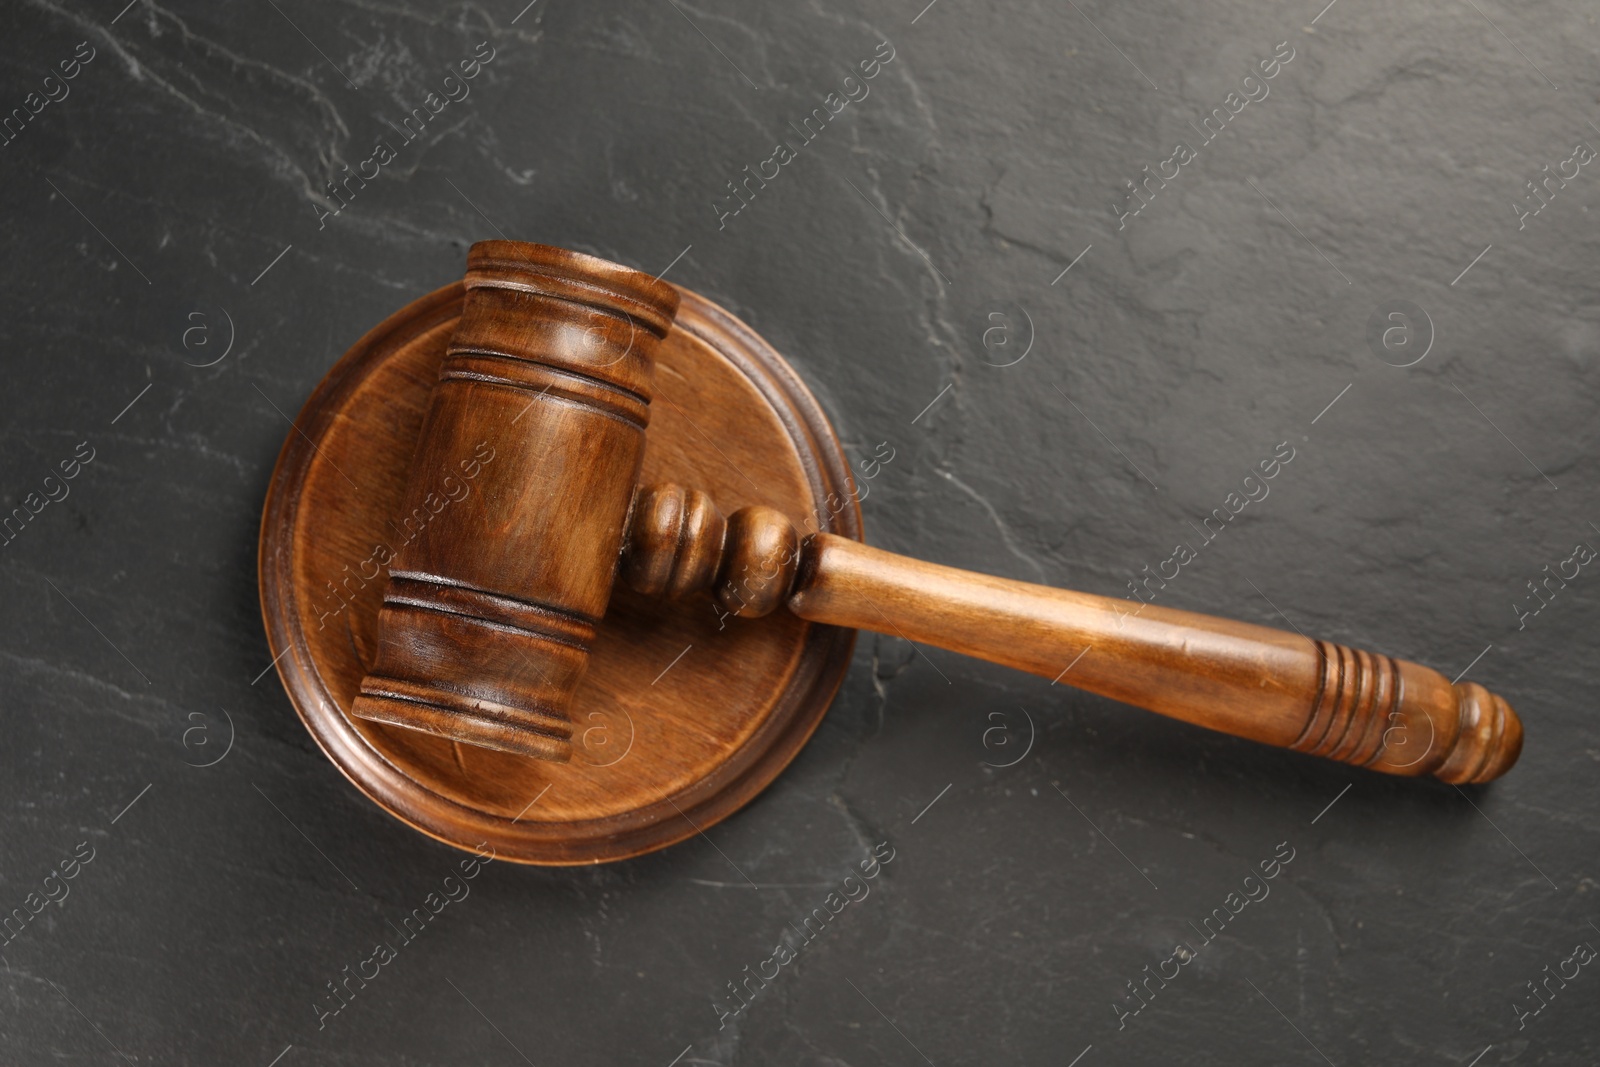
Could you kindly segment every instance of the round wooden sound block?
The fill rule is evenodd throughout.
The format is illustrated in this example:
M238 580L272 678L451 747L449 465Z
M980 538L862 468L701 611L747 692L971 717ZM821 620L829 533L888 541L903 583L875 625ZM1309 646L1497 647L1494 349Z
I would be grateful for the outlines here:
M376 619L387 577L383 565L407 536L394 522L431 390L465 297L460 283L436 291L394 314L360 340L324 378L305 405L278 459L262 520L259 567L264 620L280 677L300 717L329 758L367 796L399 819L445 842L470 850L486 844L501 858L546 865L597 863L646 853L694 835L733 813L766 787L800 750L825 713L848 667L856 631L808 623L783 610L759 619L735 619L702 594L679 601L645 598L617 583L573 707L575 757L561 764L485 749L350 716L350 708L375 652ZM818 404L783 358L739 320L705 298L684 290L676 325L659 350L641 485L674 482L708 491L724 513L752 503L780 509L803 532L822 530L860 540L860 519L846 457Z

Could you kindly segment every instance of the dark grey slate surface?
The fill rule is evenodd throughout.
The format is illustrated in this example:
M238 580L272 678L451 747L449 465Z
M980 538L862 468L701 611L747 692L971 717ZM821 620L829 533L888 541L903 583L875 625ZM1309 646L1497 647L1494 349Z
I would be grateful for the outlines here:
M1600 140L1595 13L1586 3L1479 0L1142 3L688 3L308 3L5 2L0 108L55 94L0 153L5 218L3 503L66 489L0 551L0 667L5 713L0 909L70 889L0 948L0 1062L11 1064L1036 1064L1591 1064L1600 1059L1592 965L1519 1028L1518 999L1596 930L1595 576L1588 568L1535 616L1526 583L1600 537L1596 477L1595 172L1585 165L1539 214L1518 219L1526 185ZM1270 492L1162 591L1160 602L1262 622L1463 671L1511 699L1529 729L1522 765L1486 790L1396 781L1210 734L997 668L871 636L813 745L765 797L709 835L639 861L579 872L494 866L320 1030L315 998L449 874L458 858L361 799L311 743L267 667L253 571L259 508L287 421L342 349L400 304L459 275L468 243L498 233L586 250L669 275L740 313L800 368L859 459L884 440L896 450L864 505L872 543L950 564L1118 595L1282 441L1296 451ZM736 981L883 840L895 850L870 891L719 1030ZM1123 1029L1114 1005L1283 841L1293 861ZM718 225L728 189L886 40L895 58L741 210ZM495 58L409 145L389 129L483 41ZM1409 340L1422 362L1393 368L1367 342L1368 320L1404 300L1423 311ZM382 137L396 157L323 228L318 193ZM1282 43L1295 57L1207 144L1195 126ZM1121 230L1112 205L1183 142L1197 154ZM82 41L95 56L66 84L43 81ZM85 442L93 457L66 485L44 479ZM45 880L83 842L75 878Z

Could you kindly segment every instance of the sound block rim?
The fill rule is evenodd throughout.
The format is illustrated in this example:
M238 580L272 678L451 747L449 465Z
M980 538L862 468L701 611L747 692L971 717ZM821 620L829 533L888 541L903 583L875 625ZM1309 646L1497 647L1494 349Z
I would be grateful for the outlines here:
M361 338L329 371L308 398L282 448L269 486L260 529L258 574L264 623L278 675L297 713L323 752L362 793L395 818L440 841L470 852L487 843L499 858L533 865L568 866L614 861L649 853L694 836L733 814L760 794L803 748L830 706L852 662L855 630L809 624L794 642L804 664L770 695L774 710L745 743L721 756L713 770L661 801L598 819L560 823L523 822L440 794L405 773L354 726L348 710L331 694L301 626L300 591L295 587L294 534L301 522L302 488L321 455L319 446L365 377L406 344L458 316L466 289L460 281L439 289L398 310ZM736 316L691 290L678 287L682 300L675 330L687 331L733 365L766 400L786 431L816 504L801 510L823 516L823 501L843 501L836 513L830 503L822 530L861 540L861 518L846 455L820 404L785 359Z

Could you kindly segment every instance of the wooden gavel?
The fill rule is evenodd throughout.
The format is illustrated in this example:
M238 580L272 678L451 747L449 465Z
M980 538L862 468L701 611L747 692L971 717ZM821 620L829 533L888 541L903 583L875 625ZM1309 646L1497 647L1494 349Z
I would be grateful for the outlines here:
M637 486L651 401L655 349L672 328L680 296L664 281L596 258L546 246L489 240L470 250L464 309L444 358L411 467L402 522L417 529L392 563L381 610L377 654L352 708L355 715L481 746L558 761L571 758L573 727L568 710L618 575L637 592L681 597L709 592L733 615L754 618L782 609L816 623L867 629L980 657L1225 733L1403 776L1430 774L1449 783L1485 782L1506 772L1520 754L1523 727L1508 703L1473 682L1454 685L1430 668L1256 625L960 571L895 555L827 532L801 536L784 514L765 506L745 507L725 519L705 493L674 485ZM467 471L478 494L459 503L450 488Z

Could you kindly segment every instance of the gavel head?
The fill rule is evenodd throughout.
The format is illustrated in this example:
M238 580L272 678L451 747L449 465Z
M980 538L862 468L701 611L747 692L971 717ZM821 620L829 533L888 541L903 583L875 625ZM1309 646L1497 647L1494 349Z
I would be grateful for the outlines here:
M680 295L671 285L604 260L552 247L505 241L476 243L469 253L464 309L444 358L409 473L404 509L392 522L404 545L396 550L380 614L376 657L352 706L355 715L494 748L559 761L570 758L572 726L567 710L608 602L644 449L655 351L672 326Z

